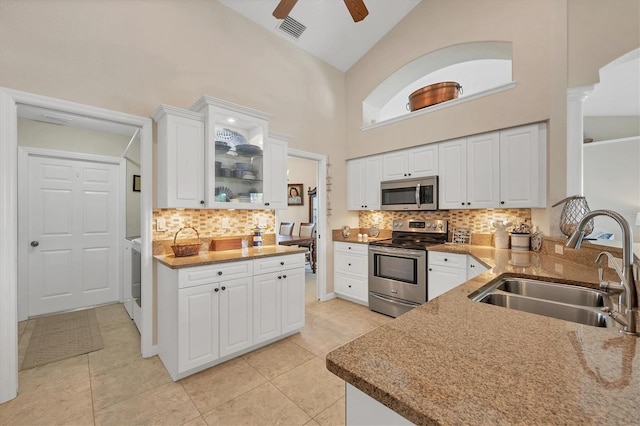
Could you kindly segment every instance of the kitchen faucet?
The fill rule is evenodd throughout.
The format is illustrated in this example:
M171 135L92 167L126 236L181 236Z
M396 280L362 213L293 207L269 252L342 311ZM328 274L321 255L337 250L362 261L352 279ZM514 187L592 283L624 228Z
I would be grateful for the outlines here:
M581 220L565 246L579 249L585 236L584 228L590 220L597 216L606 216L612 218L618 223L622 230L623 242L623 265L621 278L626 300L626 325L624 325L622 331L627 334L638 335L636 331L636 319L638 308L638 295L633 273L633 269L634 259L632 242L633 238L631 229L626 219L616 212L609 210L596 210L586 214ZM602 257L599 255L597 261Z

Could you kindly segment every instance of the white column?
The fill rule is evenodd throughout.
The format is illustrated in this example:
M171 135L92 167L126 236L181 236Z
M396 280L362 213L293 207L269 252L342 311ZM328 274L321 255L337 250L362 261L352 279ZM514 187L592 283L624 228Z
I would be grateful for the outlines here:
M567 89L567 138L566 142L567 148L567 196L578 195L583 195L583 103L589 93L593 90L594 86L582 86Z

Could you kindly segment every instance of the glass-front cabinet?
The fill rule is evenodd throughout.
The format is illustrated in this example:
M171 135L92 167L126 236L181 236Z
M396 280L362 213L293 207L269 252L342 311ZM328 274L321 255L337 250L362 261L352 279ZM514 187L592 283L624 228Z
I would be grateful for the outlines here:
M286 209L286 162L288 137L281 135L268 135L268 125L271 115L209 96L203 96L188 111L164 105L160 107L153 117L158 123L158 143L159 165L165 165L158 171L158 207L189 207L193 208Z

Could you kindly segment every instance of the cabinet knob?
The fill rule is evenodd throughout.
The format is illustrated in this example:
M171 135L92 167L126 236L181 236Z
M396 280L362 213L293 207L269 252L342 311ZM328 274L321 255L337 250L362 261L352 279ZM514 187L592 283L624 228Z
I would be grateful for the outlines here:
M472 264L471 263L470 268L474 268L475 266L476 265Z
M39 242L34 240L35 241L33 241L29 244L33 247L35 247L39 246Z
M447 262L448 260L448 258L444 258L444 261Z
M286 279L287 278L286 274L282 276L284 277L282 278Z
M351 266L351 263L348 263L348 266Z
M468 202L467 201L467 205L470 205L472 203Z
M432 271L432 268L427 269L430 271Z
M225 291L223 290L226 290L226 288L227 287L223 286L222 285L221 290Z
M351 285L348 285L349 288L351 288Z
M215 288L214 291L217 292L219 291L219 288Z
M264 204L265 206L269 206L271 204L269 202L265 202Z
M501 201L500 204L503 205L506 203L503 201Z
M411 176L411 173L408 173L408 176Z
M404 174L405 178L407 175L405 172Z
M460 204L464 206L466 204L463 202Z
M203 201L202 199L200 202L201 205L204 205L205 203L204 199Z
M284 266L285 263L282 261L280 262L281 266Z
M276 278L281 279L282 279L282 276L279 276Z
M223 272L222 271L218 271L217 273L219 276L223 274Z
M352 247L348 246L348 249L351 250L351 248Z

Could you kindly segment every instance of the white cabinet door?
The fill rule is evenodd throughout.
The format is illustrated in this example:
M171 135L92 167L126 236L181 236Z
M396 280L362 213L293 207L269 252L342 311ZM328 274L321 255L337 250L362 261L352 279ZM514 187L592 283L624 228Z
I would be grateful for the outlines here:
M546 125L542 123L505 130L500 132L500 207L513 208L546 207Z
M380 208L380 184L382 177L382 156L373 156L369 157L347 161L347 208L350 210L376 210Z
M264 207L270 209L287 209L287 157L288 145L286 141L269 137L264 145L264 193L263 195Z
M460 209L466 207L467 191L467 160L466 139L459 139L439 144L439 208L444 209Z
M123 243L123 273L122 286L123 284L122 298L124 306L130 318L133 318L133 305L132 286L132 246L131 241L125 239Z
M382 181L395 180L403 179L408 177L408 155L406 151L398 151L389 153L383 155Z
M480 274L488 270L485 266L478 261L472 257L468 255L467 276L467 280L470 280Z
M224 281L219 284L220 288L220 356L222 357L241 350L252 345L252 314L253 310L252 297L252 277L228 281Z
M427 295L429 301L450 290L463 283L467 280L467 272L466 268L462 269L438 266L430 266L428 269L428 284Z
M305 276L304 269L298 268L283 271L283 278L281 282L282 308L282 334L297 330L303 327L305 323Z
M219 292L215 291L219 284L208 284L179 290L178 300L178 371L183 372L218 359L218 304Z
M281 334L281 327L282 293L281 289L282 273L269 273L255 276L253 280L253 316L254 344L260 343L271 339L277 337Z
M436 143L431 145L423 146L410 149L407 154L408 156L407 160L408 174L411 177L417 177L434 176L438 174L438 147Z
M347 210L363 210L365 203L365 182L363 178L365 167L365 159L347 160Z
M494 132L467 138L467 192L466 207L475 209L478 208L497 208L499 204L500 178L500 169L499 165L500 155L499 151L500 147L499 136L499 132Z
M152 116L157 123L157 137L158 141L157 150L158 167L157 186L157 205L161 208L204 208L205 197L204 190L204 116L198 113L169 106L161 105Z

